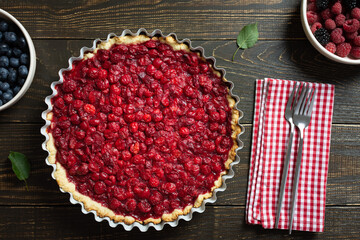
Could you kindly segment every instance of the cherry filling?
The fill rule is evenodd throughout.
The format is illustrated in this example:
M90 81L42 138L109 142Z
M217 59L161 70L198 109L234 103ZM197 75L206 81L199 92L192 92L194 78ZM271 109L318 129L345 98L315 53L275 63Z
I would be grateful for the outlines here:
M183 209L189 205L193 205L199 195L210 192L221 172L225 170L224 164L233 145L231 123L231 109L227 101L228 88L221 78L215 75L209 64L193 52L176 51L169 45L156 40L151 40L144 43L128 45L114 45L108 50L99 49L94 56L85 60L74 62L72 70L63 73L64 82L56 86L58 93L52 100L53 108L53 118L50 131L54 137L57 150L56 159L66 169L68 179L75 184L78 191L112 210L117 214L131 216L139 220L161 217L165 213L170 213L175 209Z

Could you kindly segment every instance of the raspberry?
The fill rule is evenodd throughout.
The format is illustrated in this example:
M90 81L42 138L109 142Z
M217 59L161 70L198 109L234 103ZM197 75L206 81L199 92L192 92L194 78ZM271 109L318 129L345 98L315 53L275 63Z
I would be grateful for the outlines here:
M152 64L148 65L146 69L146 73L150 75L154 75L156 71L156 68L152 65L150 65Z
M189 133L190 133L188 128L184 127L183 127L179 129L179 134L183 137L185 137L189 135Z
M332 6L331 11L333 14L337 15L341 14L342 10L342 6L340 2L337 2Z
M335 29L331 32L330 37L331 41L335 43L336 44L338 44L344 42L345 40L344 36L342 35L343 31L341 28L337 28Z
M346 20L344 24L343 23L343 27L344 31L349 32L354 32L358 30L360 25L359 21L356 19L349 19L351 20Z
M334 20L332 19L327 19L325 22L325 28L328 30L332 30L336 28L336 24Z
M311 27L312 34L313 33L315 33L315 31L321 28L322 28L322 24L319 22L314 23ZM200 85L202 85L201 82Z
M127 74L126 74L122 76L121 76L120 80L121 84L126 85L130 84L131 82L131 76Z
M160 67L163 62L160 58L155 58L157 59L154 59L152 63L154 67L158 69L159 67L160 69Z
M134 193L140 198L148 199L150 195L150 189L145 185L141 185L139 186L135 186L134 189Z
M312 2L308 4L307 9L308 11L312 11L316 12L317 11L316 4L313 2Z
M310 25L314 24L314 23L319 21L319 17L317 13L313 11L307 11L307 18L308 22Z
M323 20L332 19L332 14L329 8L326 9L321 12L321 16Z
M355 19L358 19L359 21L360 17L360 8L357 7L355 8L351 11L351 17Z
M330 38L330 35L326 29L322 28L321 28L317 30L316 30L314 34L315 37L320 44L325 45L329 42Z
M138 203L138 208L141 212L146 213L150 212L151 210L151 205L145 200L143 200Z
M176 185L173 183L167 182L169 183L166 183L164 187L167 192L172 193L176 191Z
M160 182L158 178L154 177L151 177L149 180L149 185L152 187L157 187L158 186Z
M58 98L58 100L57 98L54 104L57 108L61 109L65 108L65 103L63 99L62 98Z
M131 212L135 210L137 205L137 204L136 200L132 198L133 199L128 199L126 202L126 206L127 210Z
M98 181L100 182L96 182L94 186L94 190L96 194L102 194L106 192L106 184L104 182Z
M334 42L329 42L325 47L329 52L334 53L336 52L336 44L332 43Z
M356 31L354 32L349 33L347 32L346 31L345 36L347 40L352 40L356 37L358 36L358 32Z
M353 41L354 45L359 46L360 46L360 36L356 36L358 37L355 37Z
M350 55L355 58L358 59L360 58L360 47L352 47L351 52L350 50Z
M161 206L160 203L163 199L163 197L160 192L156 191L152 192L152 195L151 195L149 200L152 205L156 205L156 207Z
M107 90L105 89L109 88L109 81L106 79L99 79L97 80L96 81L96 86L101 90Z
M96 109L94 105L90 104L85 104L84 107L84 111L92 115L94 115L96 113Z
M345 15L341 14L340 14L336 16L335 19L336 26L340 27L343 26L344 22L345 24L346 19Z
M316 6L319 11L321 11L327 8L329 4L329 0L316 0Z
M130 130L133 134L134 133L138 131L138 123L137 122L134 122L130 123Z
M89 74L90 78L95 79L97 78L99 74L99 70L96 68L90 68L88 72L88 76Z
M348 56L351 50L351 45L348 43L342 43L337 46L336 54L341 57L345 57Z

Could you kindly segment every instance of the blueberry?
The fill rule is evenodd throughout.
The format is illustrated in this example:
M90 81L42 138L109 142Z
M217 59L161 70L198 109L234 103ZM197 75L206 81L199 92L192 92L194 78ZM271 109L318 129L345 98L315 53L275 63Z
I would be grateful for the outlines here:
M28 73L28 69L25 65L21 65L18 69L18 73L20 77L25 77L23 78L27 77Z
M11 68L9 70L8 78L7 78L9 83L15 83L17 79L17 71L15 69Z
M9 65L9 60L7 56L1 56L0 59L0 67L8 67Z
M27 45L26 41L24 37L19 37L17 41L17 45L22 49L24 49Z
M18 83L19 86L22 86L25 82L26 79L24 78L19 78L17 83Z
M19 57L21 56L22 52L19 48L13 48L12 50L12 54L13 56L18 58Z
M13 90L14 91L14 95L15 95L20 91L21 87L19 86L15 86Z
M8 91L4 93L3 94L3 100L7 101L6 102L10 101L13 97L13 96L12 92Z
M2 32L0 30L0 40L2 40L3 36Z
M4 55L7 54L7 53L10 49L8 45L5 43L0 43L0 55Z
M5 92L6 91L10 89L10 86L8 82L4 82L0 85L0 89Z
M12 44L16 42L17 41L17 37L15 33L13 32L5 32L4 34L4 38L5 42L10 43L8 44Z
M4 105L3 104L2 100L0 98L0 106Z
M11 57L10 60L10 66L14 67L15 68L19 67L20 63L19 65L19 60L20 59L16 58Z
M0 80L6 80L8 76L9 72L6 68L0 67Z
M0 89L0 99L3 93Z
M0 22L0 31L5 32L8 30L8 23L7 22L3 20L3 21Z
M29 63L29 58L28 54L24 53L22 55L21 53L20 59L20 63L24 65L30 64Z
M12 50L10 48L6 54L7 57L11 57L12 55Z

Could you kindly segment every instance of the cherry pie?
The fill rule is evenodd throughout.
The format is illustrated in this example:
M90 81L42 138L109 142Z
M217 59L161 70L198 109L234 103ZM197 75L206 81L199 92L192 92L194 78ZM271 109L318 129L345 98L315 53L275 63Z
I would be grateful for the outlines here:
M172 37L156 37L150 38L144 35L135 36L115 37L106 42L99 43L95 50L86 54L82 60L73 62L72 69L63 73L63 83L56 85L57 94L51 99L52 109L46 118L52 121L47 131L50 138L46 145L50 153L49 162L56 165L55 178L62 189L73 194L73 198L81 202L88 211L95 210L100 217L109 217L115 222L130 224L136 221L145 224L176 220L178 216L188 214L192 207L199 207L204 199L211 197L214 189L222 185L222 175L226 174L231 162L235 160L236 136L241 132L238 125L239 113L235 108L235 101L229 94L229 89L225 79L199 53L191 51L187 45L179 43Z

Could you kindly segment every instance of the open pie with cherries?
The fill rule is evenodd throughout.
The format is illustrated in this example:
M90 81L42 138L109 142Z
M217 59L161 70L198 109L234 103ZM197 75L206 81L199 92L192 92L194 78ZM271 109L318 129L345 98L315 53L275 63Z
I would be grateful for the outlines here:
M63 82L55 86L57 93L51 99L52 107L46 118L52 122L47 129L49 137L46 147L50 153L49 162L56 165L55 177L60 187L65 191L72 193L74 199L83 203L86 210L95 210L100 217L108 217L114 221L129 224L136 222L143 224L177 220L178 216L188 214L191 208L200 206L204 200L211 197L214 190L222 185L222 175L226 174L235 158L237 146L236 136L241 132L238 124L239 112L235 107L235 101L229 93L229 87L224 78L200 53L191 50L187 44L179 43L172 37L149 37L144 35L115 37L106 42L99 43L94 51L86 53L82 60L74 61L70 70L63 72Z

